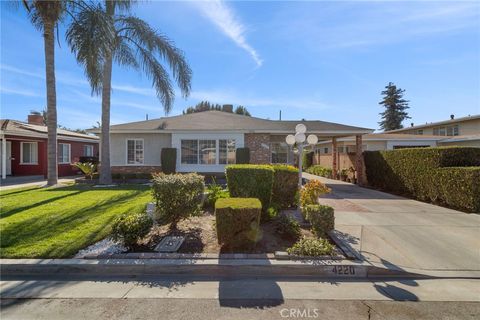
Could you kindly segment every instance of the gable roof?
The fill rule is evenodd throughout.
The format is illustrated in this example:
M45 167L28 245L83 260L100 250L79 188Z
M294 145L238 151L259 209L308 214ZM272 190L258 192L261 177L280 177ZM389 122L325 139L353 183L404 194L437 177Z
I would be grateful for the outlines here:
M394 130L386 131L383 133L398 133L411 130L426 128L428 128L440 125L444 125L453 124L461 122L475 120L480 119L480 114L476 115L471 115L464 117L453 119L446 120L437 122L433 122L425 124L413 126L408 127Z
M251 132L280 133L291 133L295 131L295 127L298 123L302 123L307 126L308 132L315 133L337 133L360 134L373 132L373 129L358 127L323 121L289 121L271 120L241 115L220 111L213 110L156 119L113 125L110 128L110 133L130 131L136 132L149 131L169 132L182 131L228 131ZM91 129L87 131L98 133L99 129Z
M48 129L46 126L30 124L15 120L5 119L0 119L0 126L2 133L8 135L12 135L32 137L43 138L47 138L48 134ZM59 139L71 140L75 140L82 139L92 140L92 142L98 142L99 138L96 136L85 134L80 133L68 130L57 128L57 135Z

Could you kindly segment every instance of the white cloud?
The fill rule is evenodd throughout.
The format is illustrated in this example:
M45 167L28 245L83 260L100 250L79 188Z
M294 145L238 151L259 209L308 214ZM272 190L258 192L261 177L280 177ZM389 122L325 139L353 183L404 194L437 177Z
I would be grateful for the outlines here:
M205 17L206 17L224 33L228 37L235 42L235 44L249 53L259 68L263 62L256 50L248 43L245 34L246 28L236 16L234 12L225 2L218 0L214 0L212 1L203 1L193 2L200 10Z
M42 97L43 95L38 94L32 91L23 89L15 88L9 88L2 85L1 89L0 87L0 92L6 94L11 94L29 97Z
M148 88L138 87L127 85L112 85L112 89L115 91L116 90L140 95L152 97L151 96L157 97L155 92L152 88Z

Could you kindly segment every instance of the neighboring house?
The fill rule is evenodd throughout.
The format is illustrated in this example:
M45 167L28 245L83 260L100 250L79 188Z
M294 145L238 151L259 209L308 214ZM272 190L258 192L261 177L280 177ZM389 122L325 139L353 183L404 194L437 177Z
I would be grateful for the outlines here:
M161 148L173 147L177 149L177 159L176 164L178 172L200 172L209 173L224 172L225 165L235 163L235 153L237 148L248 147L250 151L250 163L294 163L293 151L285 142L285 136L295 133L295 126L299 123L305 124L307 128L307 134L316 134L320 139L330 139L334 137L357 136L361 143L361 135L374 132L370 129L320 121L291 121L269 120L218 111L206 111L195 113L110 126L110 133L111 165L113 173L142 172L161 171ZM88 131L99 134L101 129L93 129Z
M28 123L14 120L4 119L0 120L0 135L2 142L0 150L1 172L3 180L8 176L40 175L47 176L47 127L44 125L43 116L31 113L28 117ZM74 168L71 164L78 161L80 157L84 156L93 157L98 157L98 149L99 141L98 137L94 136L61 129L57 129L58 151L58 176L65 176L79 174L79 169Z

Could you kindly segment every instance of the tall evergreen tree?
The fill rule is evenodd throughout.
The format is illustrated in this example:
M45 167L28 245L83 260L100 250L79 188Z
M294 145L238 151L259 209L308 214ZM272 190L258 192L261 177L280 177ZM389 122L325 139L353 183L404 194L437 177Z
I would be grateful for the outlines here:
M403 128L402 122L406 119L410 119L406 110L409 109L408 100L403 99L403 95L405 91L400 88L397 88L395 84L391 82L385 87L386 90L382 91L383 99L379 104L385 106L385 111L380 113L382 119L379 123L381 129L385 131L399 129Z

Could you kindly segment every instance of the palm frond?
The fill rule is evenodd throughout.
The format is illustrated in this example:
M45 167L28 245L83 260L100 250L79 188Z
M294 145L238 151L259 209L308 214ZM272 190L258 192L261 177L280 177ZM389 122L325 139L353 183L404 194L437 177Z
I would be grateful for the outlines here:
M113 59L118 63L123 66L129 66L135 69L136 70L140 69L140 67L139 63L138 63L135 55L132 51L131 47L126 42L124 38L122 38L118 37L116 42L117 44L114 52Z
M182 96L186 97L190 94L192 72L182 51L175 47L174 43L170 39L154 30L143 20L133 16L119 16L116 21L118 31L120 36L135 42L138 45L155 54L157 54L166 61L170 68L173 76L182 93Z

